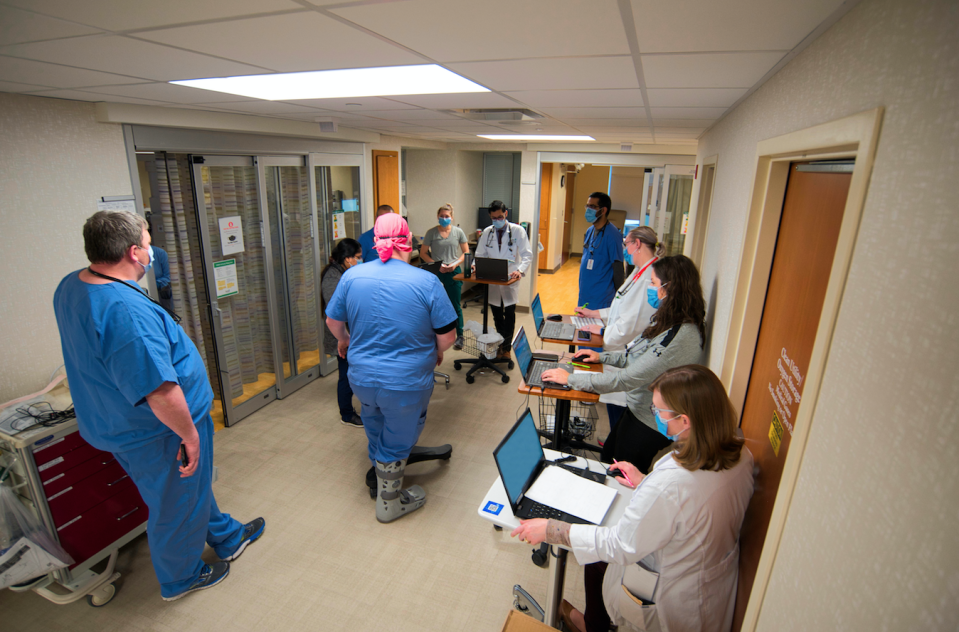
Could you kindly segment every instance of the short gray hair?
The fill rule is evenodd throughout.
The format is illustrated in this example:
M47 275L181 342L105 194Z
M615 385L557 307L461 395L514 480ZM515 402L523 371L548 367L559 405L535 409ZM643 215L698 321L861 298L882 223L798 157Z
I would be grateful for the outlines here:
M88 260L92 263L116 263L121 261L128 248L133 245L141 246L142 242L142 230L148 227L146 220L139 215L125 211L99 211L87 219L83 228L84 246Z

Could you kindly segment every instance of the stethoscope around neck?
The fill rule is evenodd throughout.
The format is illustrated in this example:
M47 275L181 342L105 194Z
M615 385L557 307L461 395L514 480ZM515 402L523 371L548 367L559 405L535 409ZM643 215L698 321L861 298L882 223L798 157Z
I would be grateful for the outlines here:
M511 255L513 252L513 241L511 225L508 222L506 228L508 235L508 248ZM492 230L490 231L487 238L486 246L487 250L492 248L492 241L494 235L497 231L494 225Z

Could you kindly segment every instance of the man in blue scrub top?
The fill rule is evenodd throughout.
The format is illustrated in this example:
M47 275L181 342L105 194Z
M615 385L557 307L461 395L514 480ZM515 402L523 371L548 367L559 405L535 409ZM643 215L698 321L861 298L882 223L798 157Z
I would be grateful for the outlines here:
M369 264L351 267L343 274L326 310L328 327L338 341L338 354L345 359L349 355L349 383L361 403L363 426L368 438L368 453L377 477L376 518L380 523L390 522L415 511L425 504L426 493L418 484L403 490L402 485L407 460L423 429L434 382L433 369L442 362L443 354L455 341L457 315L437 276L408 264L413 242L406 220L395 214L386 214L377 219L375 226L377 260Z
M610 307L616 291L623 283L625 275L623 264L623 238L619 229L607 220L611 206L610 196L600 191L589 195L586 208L586 220L592 224L586 232L584 242L580 269L578 305L598 310Z
M360 244L363 257L363 263L369 262L378 259L378 255L374 245L374 229L372 228L361 234L358 240ZM383 205L378 206L374 220L382 215L395 212L393 208L389 205Z
M151 556L164 600L171 601L220 583L229 573L229 564L264 533L265 523L262 517L244 525L219 510L212 491L212 421L210 415L213 397L206 370L196 347L171 314L141 291L136 283L155 262L145 220L133 213L103 211L89 217L83 228L84 244L90 267L65 276L54 294L54 306L60 334L64 360L81 436L97 449L112 452L137 487L149 510L147 530ZM222 561L207 566L200 557L207 542ZM186 465L180 465L181 445L185 449Z

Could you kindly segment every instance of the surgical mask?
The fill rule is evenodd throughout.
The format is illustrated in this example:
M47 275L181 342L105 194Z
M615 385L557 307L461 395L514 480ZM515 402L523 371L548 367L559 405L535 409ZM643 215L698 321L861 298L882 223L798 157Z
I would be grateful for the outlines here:
M498 230L502 229L506 226L507 222L505 218L501 219L497 219L491 221L494 227Z
M658 295L658 289L651 286L647 287L647 301L654 309L658 309L661 303L660 299Z
M451 226L450 225L452 221L452 218L439 218L439 225L443 227Z
M150 270L155 260L155 255L153 250L152 245L148 245L149 263L145 265L141 263L137 259L137 263L139 263L144 269L144 273Z
M595 223L598 218L597 212L594 208L587 207L585 215L586 220L590 223Z
M655 419L657 426L657 430L671 441L675 442L680 434L686 431L685 430L675 435L668 435L668 422L678 417L679 415L667 421L664 421L659 414L659 412L655 412Z

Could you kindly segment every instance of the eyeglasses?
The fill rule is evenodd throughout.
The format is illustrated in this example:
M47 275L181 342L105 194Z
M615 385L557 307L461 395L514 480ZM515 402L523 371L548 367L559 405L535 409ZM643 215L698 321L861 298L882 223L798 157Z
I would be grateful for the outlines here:
M669 409L661 409L650 403L650 410L654 417L659 415L660 413L667 412L671 412L676 414L677 416L681 414L676 411Z
M587 209L591 209L595 211L598 211L602 209L604 207L601 207L594 205L587 204L586 207Z

